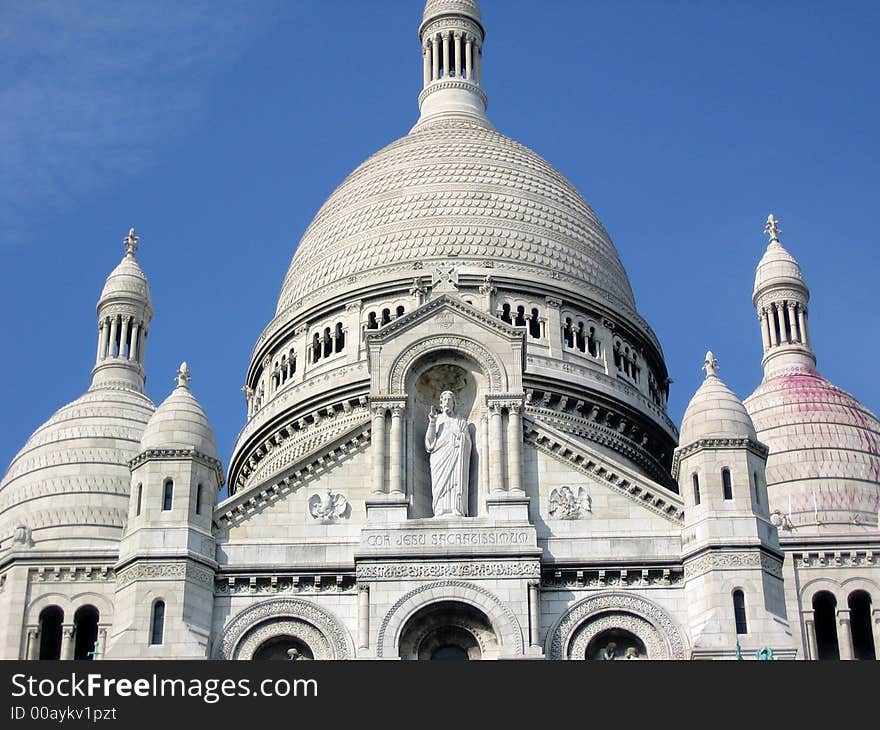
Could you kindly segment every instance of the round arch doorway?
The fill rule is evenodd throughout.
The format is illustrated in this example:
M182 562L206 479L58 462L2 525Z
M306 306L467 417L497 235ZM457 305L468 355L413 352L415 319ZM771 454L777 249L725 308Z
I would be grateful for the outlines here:
M422 608L407 620L400 633L399 652L400 659L415 660L456 661L494 659L499 655L500 647L494 627L484 612L469 604L456 601L441 601Z

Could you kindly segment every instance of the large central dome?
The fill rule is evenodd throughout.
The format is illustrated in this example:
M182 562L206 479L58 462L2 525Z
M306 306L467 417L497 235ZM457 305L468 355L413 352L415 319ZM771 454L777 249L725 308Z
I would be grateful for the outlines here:
M488 124L465 116L450 116L418 125L411 133L375 154L348 176L320 210L301 241L285 278L278 306L278 315L307 294L367 273L396 272L408 268L419 268L426 260L455 256L492 262L497 269L560 277L602 300L611 299L634 309L633 290L613 244L598 218L573 186L535 152L493 130Z

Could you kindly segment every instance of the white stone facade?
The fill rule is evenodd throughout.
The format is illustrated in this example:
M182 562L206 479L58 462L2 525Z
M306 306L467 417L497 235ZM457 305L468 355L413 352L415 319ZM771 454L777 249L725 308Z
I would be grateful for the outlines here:
M137 263L135 231L99 300L97 353L92 388L33 434L0 484L0 658L627 659L755 658L758 651L780 658L875 658L880 644L880 530L880 425L871 413L818 375L806 328L809 294L796 261L780 245L776 220L767 222L771 243L757 270L755 296L764 347L765 380L744 405L721 380L714 355L707 355L706 376L677 431L666 412L669 379L658 339L636 308L629 281L606 230L578 192L541 157L491 128L481 81L484 25L476 0L428 0L420 29L424 78L420 119L408 135L374 155L345 180L318 213L296 250L273 318L257 341L243 388L246 418L224 478L209 421L192 393L185 363L173 393L156 409L144 394L144 354L153 313L146 278ZM447 390L468 426L467 497L459 515L433 516L430 459L424 445L429 416ZM832 428L815 430L807 413L823 412ZM229 496L217 503L225 478Z

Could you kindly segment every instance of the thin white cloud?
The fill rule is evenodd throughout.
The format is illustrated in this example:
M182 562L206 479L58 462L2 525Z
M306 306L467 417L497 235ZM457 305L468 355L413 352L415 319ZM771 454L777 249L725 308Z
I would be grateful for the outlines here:
M242 0L169 2L152 0L142 2L7 0L0 5L0 247L22 238L43 209L60 210L88 194L143 171L159 151L194 125L205 108L214 72L235 60L260 31L269 26L276 7L274 2L249 3Z

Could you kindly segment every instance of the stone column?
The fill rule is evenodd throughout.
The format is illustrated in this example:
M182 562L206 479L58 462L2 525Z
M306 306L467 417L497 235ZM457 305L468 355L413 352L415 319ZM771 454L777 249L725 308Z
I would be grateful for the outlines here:
M539 608L540 604L539 581L535 580L528 582L529 629L529 640L530 646L536 647L540 645L540 641Z
M771 346L777 346L779 343L777 332L781 333L781 326L777 331L777 324L779 323L777 305L771 302L768 314L769 313L771 319L770 324L770 332Z
M490 492L490 478L489 435L489 416L484 413L480 419L480 446L479 477L480 481L479 486L480 490L487 494Z
M38 627L33 629L29 629L27 633L27 645L26 658L30 660L39 660L40 642L40 631Z
M497 403L490 403L489 408L490 415L489 430L490 482L490 492L499 493L504 491L503 476L503 442L502 419L502 406Z
M366 584L358 584L358 649L368 649L370 644L369 627L370 599L369 601L369 586Z
M131 339L131 343L130 360L137 362L139 350L140 326L140 322L135 322Z
M62 633L62 641L61 645L60 658L64 660L70 660L74 658L75 640L75 627L72 625L63 626Z
M440 78L440 66L439 43L439 37L435 35L432 40L432 80L436 80Z
M759 317L762 337L763 347L765 353L770 348L770 337L767 313L766 309L762 309Z
M462 63L462 35L459 31L454 34L454 47L455 69L455 75L458 79L461 77Z
M98 322L98 351L95 355L95 363L99 363L104 357L104 322Z
M481 66L481 51L480 47L475 45L474 50L474 75L476 84L481 84L481 75L482 71Z
M522 493L522 442L523 436L521 416L522 404L511 404L508 409L507 447L508 453L508 490Z
M402 498L404 494L403 467L404 450L403 423L404 404L396 404L391 407L391 422L389 443L390 453L390 492L394 495Z
M809 346L809 339L807 327L806 313L803 305L798 307L798 319L802 342L805 346Z
M385 494L385 419L386 409L385 405L373 406L371 446L372 458L372 470L373 494Z
M789 315L789 342L793 343L797 341L797 326L795 304L792 300L787 303Z
M473 81L473 42L472 38L468 36L465 43L465 63L466 77L469 81Z
M547 339L550 356L561 359L563 350L562 337L562 327L560 311L561 301L557 299L548 297L546 300L547 308Z
M119 357L122 358L125 353L125 359L129 358L130 347L128 352L124 352L128 346L132 317L130 316L122 316L122 328L120 336Z
M837 634L840 656L840 660L852 660L854 656L854 649L852 639L850 616L850 609L837 609Z
M144 367L145 359L146 341L147 335L146 324L145 322L140 330L140 342L138 346L139 358L140 364Z
M116 341L116 337L118 326L118 315L111 318L109 345L107 353L107 357L115 357L118 355L115 351Z
M805 659L812 660L818 660L818 652L816 635L814 617L814 611L804 611L804 623L806 631L806 645L805 649L806 655Z
M443 70L444 78L448 78L450 70L450 32L447 31L442 34L443 52Z
M431 76L432 72L431 47L429 43L426 43L423 49L423 83L426 88L432 80Z

